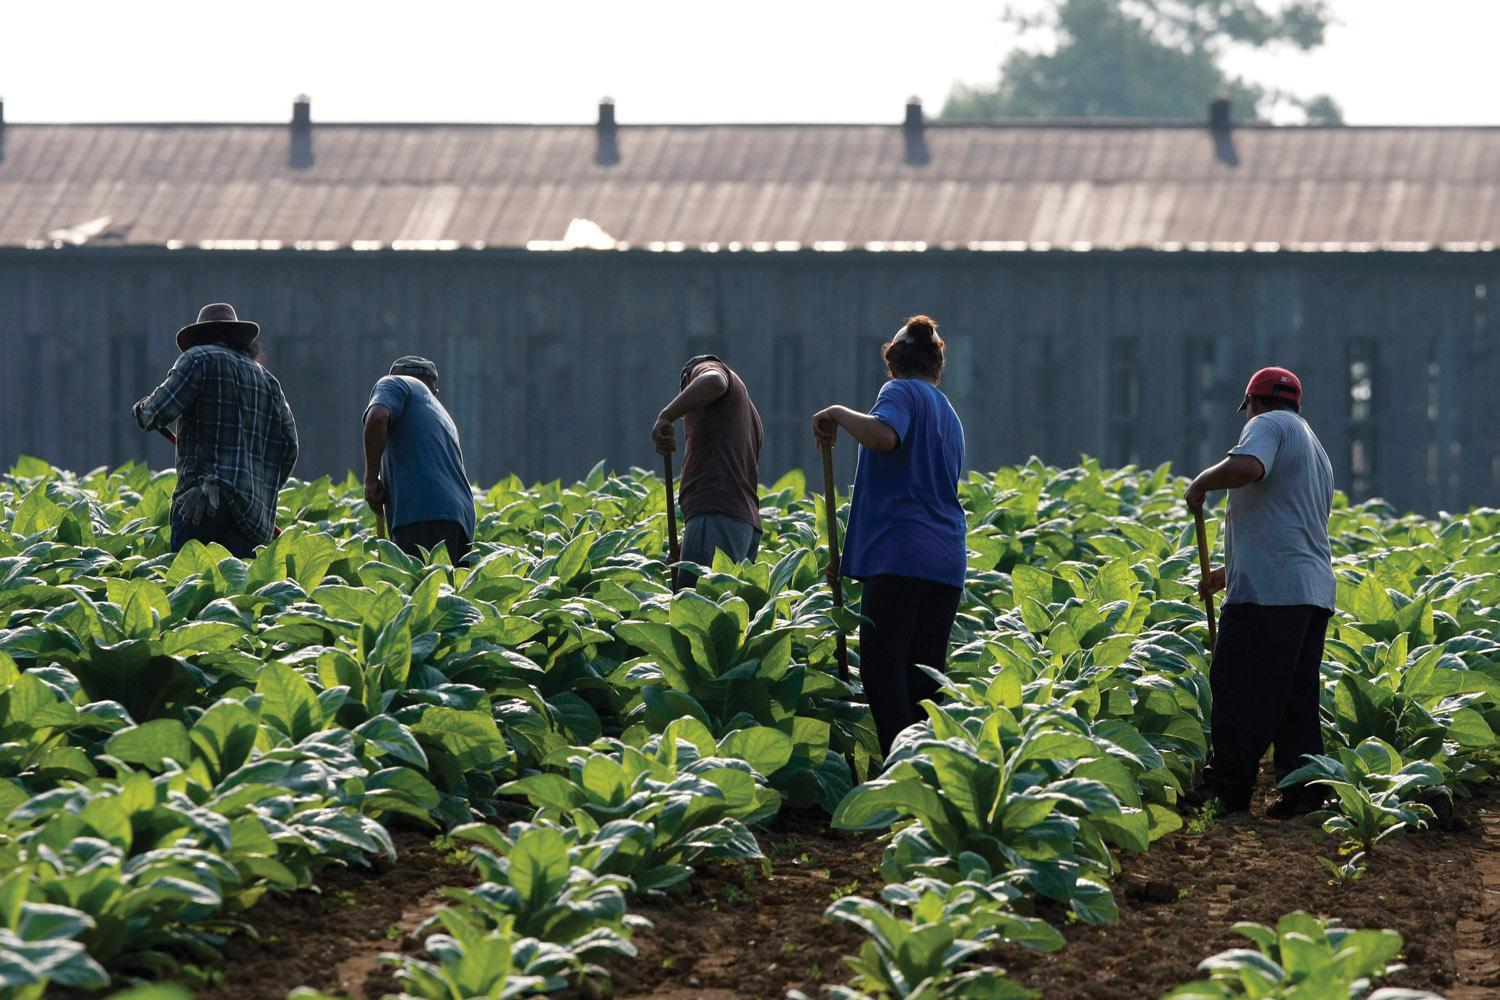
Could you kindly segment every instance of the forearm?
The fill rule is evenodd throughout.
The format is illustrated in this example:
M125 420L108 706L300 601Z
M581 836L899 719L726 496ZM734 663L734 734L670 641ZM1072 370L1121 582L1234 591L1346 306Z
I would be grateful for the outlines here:
M883 452L894 450L899 444L899 438L891 427L876 417L842 406L830 407L830 414L838 424L846 430L860 445L872 451Z
M197 395L197 367L184 355L171 369L162 383L132 407L132 414L141 430L160 430L168 427L179 418Z
M660 412L661 417L669 422L673 422L685 415L710 405L727 391L727 384L722 376L716 372L708 372L696 378L669 402Z
M283 484L289 479L299 456L299 444L294 428L288 428L286 456L281 468L281 479Z
M140 429L148 431L165 429L181 415L183 407L179 405L170 385L164 384L132 406L132 414Z
M379 477L382 458L388 441L388 420L372 413L365 419L363 437L365 457L365 470L364 477L368 481Z

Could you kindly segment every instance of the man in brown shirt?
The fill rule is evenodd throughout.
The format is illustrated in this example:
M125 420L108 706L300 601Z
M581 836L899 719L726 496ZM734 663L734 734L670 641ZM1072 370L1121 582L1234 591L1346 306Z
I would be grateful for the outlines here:
M651 433L658 454L667 454L677 450L673 425L679 417L684 421L685 452L680 479L679 499L685 521L681 555L682 562L711 566L715 551L720 549L737 562L755 559L761 535L758 489L758 462L763 440L763 423L743 381L720 359L710 354L693 357L682 368L679 394L658 414ZM699 575L696 571L682 565L676 572L677 589L694 586Z

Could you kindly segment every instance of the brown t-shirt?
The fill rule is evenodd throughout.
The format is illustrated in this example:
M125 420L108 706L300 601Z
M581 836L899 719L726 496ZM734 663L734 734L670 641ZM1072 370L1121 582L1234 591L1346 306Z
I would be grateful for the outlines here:
M728 381L728 390L713 403L684 417L685 454L681 475L680 500L684 519L706 514L724 515L761 528L758 494L758 462L763 440L762 420L742 380L721 361L705 361L693 367L688 374L688 382L710 370L721 372Z

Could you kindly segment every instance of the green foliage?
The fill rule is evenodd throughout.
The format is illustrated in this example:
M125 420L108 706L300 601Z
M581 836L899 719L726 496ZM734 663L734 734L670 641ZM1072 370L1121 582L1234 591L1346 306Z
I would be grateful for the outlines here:
M48 982L75 988L98 988L108 985L109 976L88 953L84 944L76 939L95 927L92 917L82 911L53 904L28 902L26 879L21 873L12 873L0 881L0 990L5 996L29 999L43 996Z
M941 114L949 119L1008 117L1202 119L1209 99L1227 93L1241 118L1268 117L1279 106L1298 107L1309 122L1338 124L1340 109L1326 94L1306 99L1228 75L1224 59L1232 49L1313 49L1321 46L1333 15L1326 0L1304 0L1275 7L1259 0L1044 0L1029 7L1013 9L1007 20L1025 36L1046 41L1045 47L1032 43L1011 52L1004 61L998 85L955 85Z
M1038 951L1056 951L1065 944L1061 935L1042 920L1012 913L1011 905L1021 894L1017 876L995 876L984 859L969 854L962 859L967 867L962 880L951 883L938 878L923 877L887 887L882 896L892 909L868 899L852 896L839 899L825 912L828 917L853 923L870 935L857 956L845 960L856 974L851 987L836 987L833 994L852 1000L865 997L941 998L958 997L1028 998L1038 995L1008 979L997 967L965 968L969 960L987 949L1007 942Z
M441 909L437 918L447 933L434 934L426 939L425 948L435 961L430 962L396 954L383 956L398 966L396 977L403 990L397 996L446 1000L450 998L491 997L499 999L555 992L588 970L580 957L565 947L517 935L508 917L499 926L487 929L453 909Z
M590 867L599 872L629 876L640 891L657 891L689 878L694 864L702 861L755 859L761 856L755 839L744 823L767 818L778 810L779 796L759 783L755 770L742 760L700 756L697 745L676 738L676 723L650 753L615 741L601 741L596 750L572 750L549 771L526 776L503 787L502 792L524 797L537 807L537 820L566 824L599 852Z
M1028 465L968 476L959 489L969 520L970 569L941 697L882 763L860 683L835 678L835 632L856 630L858 615L831 607L820 540L821 502L791 475L763 494L763 557L751 566L716 560L693 592L673 596L665 584L664 485L646 473L593 474L577 485L498 483L481 499L476 553L467 565L411 559L373 535L357 482L292 483L281 495L281 537L247 562L196 542L169 554L166 520L174 476L133 466L75 476L28 458L0 479L0 937L0 988L30 997L56 986L99 986L108 975L162 978L180 961L202 964L264 894L314 885L327 864L361 864L392 849L392 826L451 831L470 848L481 884L448 894L422 957L394 958L405 995L440 997L548 992L593 976L602 957L630 953L630 899L671 888L704 862L759 859L753 828L785 806L826 809L844 826L891 831L880 902L839 893L836 915L869 929L852 992L903 996L1020 995L984 954L994 942L1053 948L1057 932L1026 912L1111 920L1116 850L1140 850L1181 824L1174 805L1205 759L1210 702L1191 528L1171 471ZM1500 712L1500 561L1490 551L1500 515L1486 510L1429 521L1339 503L1332 525L1340 588L1323 681L1328 755L1303 776L1345 787L1331 826L1352 842L1376 841L1493 777Z
M599 875L581 862L588 860L589 847L570 842L558 828L548 825L517 823L504 833L488 825L475 824L457 829L453 836L474 842L474 864L484 881L473 889L445 889L444 896L454 902L448 907L479 916L498 927L502 916L513 915L518 932L555 943L574 943L603 927L622 937L645 920L625 914L627 896L634 892L634 882L621 875Z
M955 874L965 855L975 855L996 870L1017 869L1029 889L1071 907L1081 918L1094 922L1112 921L1118 912L1107 884L1116 867L1108 845L1144 852L1152 836L1151 816L1143 801L1138 774L1161 759L1154 753L1146 760L1092 730L1082 718L1052 708L1019 715L1004 707L968 711L962 718L929 704L931 733L904 742L884 776L855 790L841 803L833 824L844 829L881 829L903 816L916 821L898 831L886 854L886 877L901 878L916 872Z
M1274 928L1249 922L1236 924L1234 930L1251 941L1256 949L1231 949L1202 961L1198 969L1208 977L1179 987L1166 994L1162 1000L1225 1000L1244 997L1271 1000L1419 1000L1437 995L1400 989L1380 989L1370 992L1375 981L1404 967L1393 962L1403 947L1403 937L1391 930L1350 930L1299 911L1283 917Z
M1442 791L1443 772L1427 761L1405 762L1395 748L1372 736L1353 750L1339 749L1335 756L1313 755L1307 765L1289 774L1283 781L1284 787L1301 782L1330 788L1337 797L1338 810L1323 823L1326 832L1343 837L1347 845L1369 852L1377 843L1405 829L1423 826L1433 817L1433 809L1417 800L1423 792Z

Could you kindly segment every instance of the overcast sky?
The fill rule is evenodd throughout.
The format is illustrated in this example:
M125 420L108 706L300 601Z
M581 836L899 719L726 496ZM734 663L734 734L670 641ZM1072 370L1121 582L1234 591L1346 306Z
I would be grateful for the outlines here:
M294 94L312 95L314 119L370 121L588 121L600 95L615 97L620 121L896 121L908 95L919 95L935 114L954 80L991 81L1012 38L996 16L1006 0L469 0L238 0L0 0L0 91L7 121L284 120ZM1235 65L1259 80L1305 92L1330 92L1353 124L1500 124L1500 93L1493 85L1496 38L1500 38L1500 0L1334 0L1341 20L1325 48L1311 55L1256 56Z

